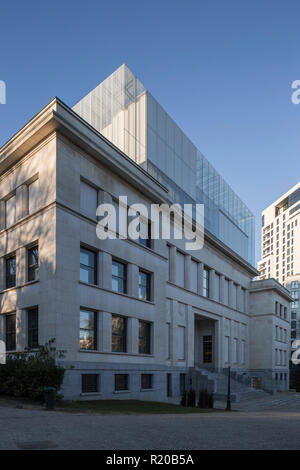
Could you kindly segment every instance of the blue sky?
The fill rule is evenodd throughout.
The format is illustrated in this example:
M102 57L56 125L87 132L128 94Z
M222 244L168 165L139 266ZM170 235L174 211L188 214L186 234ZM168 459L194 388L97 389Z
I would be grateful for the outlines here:
M125 62L228 182L255 214L257 221L257 258L259 255L260 211L300 180L300 149L299 144L300 106L291 103L291 83L300 78L300 2L296 0L277 1L263 0L181 0L116 0L111 2L99 0L51 0L51 2L10 0L1 4L0 29L0 79L7 83L7 105L0 105L0 147L37 112L56 95L71 107L120 65Z

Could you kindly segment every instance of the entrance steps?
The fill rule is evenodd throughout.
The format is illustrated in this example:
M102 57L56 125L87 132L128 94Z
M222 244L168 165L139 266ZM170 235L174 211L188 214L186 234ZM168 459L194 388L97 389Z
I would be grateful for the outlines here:
M226 401L227 397L228 377L226 373L206 370L201 368L196 367L191 370L192 387L195 389L197 395L202 390L206 390L214 395L214 399L220 401ZM244 374L238 374L234 372L231 376L231 401L236 402L245 401L269 396L269 394L261 389L251 387L251 378Z

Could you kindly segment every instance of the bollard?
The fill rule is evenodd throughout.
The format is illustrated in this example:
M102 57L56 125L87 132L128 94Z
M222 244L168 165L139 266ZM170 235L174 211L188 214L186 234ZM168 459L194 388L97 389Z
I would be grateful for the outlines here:
M44 392L45 394L45 402L46 410L54 410L56 405L56 388L54 387L47 387Z

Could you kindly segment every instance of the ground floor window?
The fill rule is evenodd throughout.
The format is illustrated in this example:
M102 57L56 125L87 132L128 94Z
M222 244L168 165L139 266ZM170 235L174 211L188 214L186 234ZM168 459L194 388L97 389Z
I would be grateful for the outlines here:
M37 308L32 308L27 311L27 319L28 333L27 331L28 337L28 347L31 349L37 348L39 344L38 341L38 308L36 307Z
M168 373L167 376L167 397L171 397L172 395L172 374Z
M211 363L212 361L212 336L203 336L203 362L206 363Z
M115 374L115 391L124 391L128 390L128 374Z
M6 315L6 350L9 351L15 351L16 349L16 314Z
M180 394L182 395L186 390L186 375L185 373L181 373L180 376Z
M97 374L82 374L82 393L97 393L99 390L99 375Z
M142 374L141 377L141 389L151 389L153 388L152 381L153 383L153 378L152 374Z

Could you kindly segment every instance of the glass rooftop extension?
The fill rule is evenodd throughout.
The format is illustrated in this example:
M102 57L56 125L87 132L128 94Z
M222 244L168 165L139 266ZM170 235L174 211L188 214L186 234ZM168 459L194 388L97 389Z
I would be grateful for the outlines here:
M168 188L172 201L182 204L187 203L203 203L205 207L205 228L249 263L254 265L254 216L237 195L167 113L146 89L125 64L124 64L87 95L72 108L78 114L137 163Z

